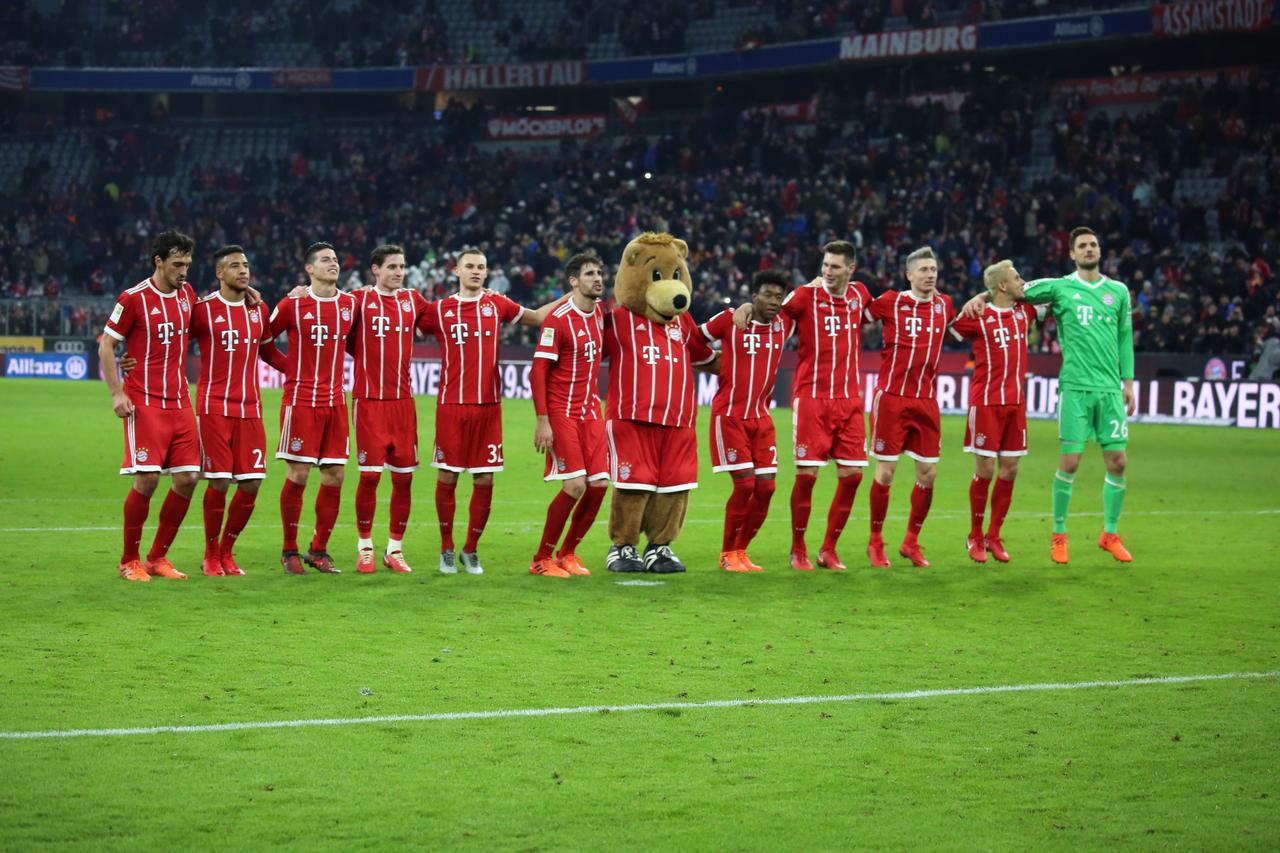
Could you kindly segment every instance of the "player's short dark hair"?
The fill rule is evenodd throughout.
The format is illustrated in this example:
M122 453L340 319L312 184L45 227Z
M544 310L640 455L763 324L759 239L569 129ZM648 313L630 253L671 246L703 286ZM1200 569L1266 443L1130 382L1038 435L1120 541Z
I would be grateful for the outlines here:
M456 261L460 262L461 258L469 254L473 254L478 255L487 259L486 253L478 247L474 246L464 246L457 254Z
M603 273L605 266L603 261L599 255L593 250L587 250L570 257L566 263L565 270L568 278L576 278L580 277L581 272L584 267L590 264L598 266Z
M851 265L856 264L857 251L855 246L849 241L838 240L829 242L822 247L825 254L833 254L842 256L847 258Z
M750 293L757 294L763 286L772 285L780 287L785 294L791 287L791 280L785 273L777 269L767 269L756 272L751 279Z
M375 248L371 254L371 265L380 267L385 263L387 258L395 254L404 255L405 253L403 247L395 244L383 244Z
M215 268L219 266L222 260L229 255L238 254L247 254L241 245L234 244L230 244L224 246L216 251L213 256Z
M1097 237L1096 232L1087 226L1080 226L1075 228L1070 232L1069 245L1070 250L1074 252L1076 241L1080 236L1091 235Z
M152 244L152 261L158 257L162 262L173 255L188 255L193 252L195 244L194 239L185 233L175 230L170 230L159 233Z
M337 254L336 249L333 245L327 242L317 242L310 245L307 249L304 256L306 265L313 264L317 255L322 251L327 249Z

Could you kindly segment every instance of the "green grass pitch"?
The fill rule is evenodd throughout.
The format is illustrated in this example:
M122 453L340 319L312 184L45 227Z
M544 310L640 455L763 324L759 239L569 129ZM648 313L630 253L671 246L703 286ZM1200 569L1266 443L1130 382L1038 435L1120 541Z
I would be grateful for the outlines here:
M565 581L529 576L526 569L553 489L542 482L528 403L504 403L507 470L498 476L491 525L481 545L484 577L437 575L431 471L420 472L406 550L415 575L354 575L353 478L332 545L344 575L284 577L278 564L280 463L274 463L237 555L250 576L131 585L118 579L121 431L101 384L0 380L0 728L4 733L840 695L1280 671L1280 444L1275 433L1135 424L1123 532L1137 560L1124 568L1099 551L1102 464L1094 448L1076 481L1070 567L1048 563L1049 489L1056 450L1052 423L1034 423L1005 536L1015 562L976 568L963 551L971 459L959 451L963 422L948 417L934 508L921 539L934 566L874 571L865 565L866 487L860 492L842 548L849 572L800 574L787 569L789 470L784 464L771 516L752 551L764 575L728 575L715 568L728 479L704 468L677 551L691 569L656 586L624 586L600 567L607 544L603 516L580 550L597 573ZM780 705L659 709L144 735L0 740L0 848L127 849L395 848L554 849L1151 848L1274 850L1280 834L1280 679L1276 677ZM201 486L171 555L180 568L199 573ZM895 545L904 525L910 475L904 468L894 492L887 537ZM812 526L820 530L835 475L823 472ZM420 399L423 445L429 445L434 400ZM788 412L778 411L783 460L789 459ZM269 441L273 441L278 395L267 394ZM385 543L386 482L375 537ZM465 520L467 484L459 492L459 520ZM314 482L302 518L309 529Z

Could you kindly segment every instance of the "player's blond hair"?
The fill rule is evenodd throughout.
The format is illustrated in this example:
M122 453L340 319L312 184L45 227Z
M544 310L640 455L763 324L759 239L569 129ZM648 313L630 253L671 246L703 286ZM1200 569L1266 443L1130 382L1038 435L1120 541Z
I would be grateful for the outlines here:
M1008 259L1004 259L986 267L983 273L983 279L984 285L988 291L994 292L998 283L1008 277L1013 272L1013 262Z
M936 256L931 247L925 246L910 253L905 260L905 267L909 271L913 263L926 260L937 260Z

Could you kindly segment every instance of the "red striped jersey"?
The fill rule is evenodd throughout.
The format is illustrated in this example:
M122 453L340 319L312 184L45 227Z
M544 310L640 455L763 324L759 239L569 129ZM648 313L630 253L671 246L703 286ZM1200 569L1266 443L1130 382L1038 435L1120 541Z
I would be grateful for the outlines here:
M190 404L185 365L192 311L196 301L192 287L186 281L175 291L162 294L151 277L120 294L103 332L118 341L126 342L126 353L139 361L124 381L124 389L134 404L164 409L182 409Z
M598 395L600 362L603 356L603 334L606 312L601 304L596 303L591 312L585 313L576 307L570 299L548 314L542 326L534 357L550 360L553 364L547 375L548 412L579 420L598 420L600 408Z
M709 341L722 341L718 389L712 403L713 414L745 419L750 419L767 416L773 395L778 368L786 339L796 327L794 321L780 314L770 323L751 322L747 329L740 329L733 323L733 309L727 309L702 325L701 331Z
M835 296L824 286L803 286L792 291L784 301L781 313L795 322L798 338L797 367L793 391L794 397L828 399L860 399L861 377L859 362L861 346L861 325L867 321L866 310L871 300L869 292L860 282L851 282L842 296Z
M869 310L872 317L882 321L884 342L877 388L893 395L930 399L934 397L937 367L947 327L955 317L955 311L949 296L935 294L930 300L919 300L908 290L886 292L873 301Z
M198 344L201 356L200 373L197 382L196 404L199 415L212 414L236 418L262 418L258 381L258 361L260 344L264 342L273 347L265 305L247 306L244 301L230 303L218 292L197 302L193 315L190 335Z
M691 317L685 312L666 325L655 322L624 307L618 307L606 315L604 333L605 351L610 361L607 400L609 418L635 420L669 426L688 427L694 424L696 413L693 365L710 361L715 356Z
M388 293L375 288L353 293L357 299L356 324L351 343L355 364L352 397L359 399L397 400L411 398L410 367L415 329L421 317L428 309L428 303L417 291L410 288L401 288Z
M957 339L972 338L975 367L969 394L970 405L1023 405L1028 351L1028 334L1032 322L1038 314L1037 307L1026 303L1018 303L1011 307L1002 309L989 304L980 317L973 319L961 317L952 325L952 332Z
M343 405L345 401L345 345L354 325L356 306L356 296L340 292L331 297L318 297L309 289L299 298L286 297L278 304L271 316L270 333L273 338L286 331L288 336L288 350L283 402L288 405L306 408L316 408Z
M490 293L468 298L456 294L428 304L419 321L419 327L423 332L436 336L442 349L442 372L438 402L450 404L475 404L496 403L500 401L500 375L498 365L500 326L518 321L526 309L504 296Z

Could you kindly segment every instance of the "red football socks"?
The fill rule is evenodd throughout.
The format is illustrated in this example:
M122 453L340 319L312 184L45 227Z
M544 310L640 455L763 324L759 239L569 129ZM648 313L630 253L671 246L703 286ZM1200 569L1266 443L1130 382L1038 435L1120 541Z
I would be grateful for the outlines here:
M190 497L183 497L171 489L167 495L159 514L156 535L147 557L148 563L165 557L187 513L191 501Z
M971 512L971 524L970 537L976 540L982 540L985 514L991 480L979 476L975 474L970 482L969 497Z
M204 528L206 540L205 547L205 558L219 557L220 553L220 540L226 504L226 493L215 489L211 485L206 488L202 503Z
M305 485L298 484L286 478L283 484L280 496L280 508L283 530L283 541L282 550L287 551L297 551L298 526L302 509Z
M390 516L389 537L394 540L403 540L407 528L412 501L411 497L412 473L404 472L391 472L392 492L390 502Z
M933 494L932 487L926 488L917 483L913 487L911 495L911 506L906 537L907 542L916 542L920 531L929 511Z
M562 490L557 493L549 505L542 535L539 546L534 556L535 561L545 559L551 556L554 550L566 523L578 500Z
M121 559L121 564L140 559L139 550L143 527L148 516L150 497L142 495L134 489L130 487L123 506L123 547Z
M230 555L233 551L236 540L247 524L254 510L256 499L256 493L247 493L238 487L231 500L226 515L226 522L220 545L220 554Z
M573 514L568 533L558 553L559 557L574 553L576 548L589 531L595 520L607 491L607 487L593 487L589 484L585 493L579 500Z
M752 501L748 508L746 518L741 529L735 546L737 550L745 550L757 534L767 516L770 503L776 489L776 480L756 477Z
M341 485L329 485L321 484L315 502L316 524L311 547L311 551L320 552L326 551L328 541L340 511Z
M355 498L356 519L358 536L363 539L370 539L372 535L372 530L377 501L377 491L381 475L378 471L360 471Z
M811 511L811 500L812 492L816 483L816 476L810 476L797 474L791 497L791 515L793 539L792 544L793 550L805 548L804 538Z
M469 505L469 520L468 535L463 547L464 552L473 553L476 549L478 542L486 527L491 508L493 484L482 485L478 483L474 485Z
M996 477L992 492L991 501L991 520L988 535L992 538L999 538L1002 524L1009 510L1015 481Z
M744 476L733 480L731 494L727 502L723 536L722 553L734 550L749 509L755 489L755 478L751 476Z
M870 535L873 542L882 540L882 532L887 513L890 494L890 486L881 484L877 481L873 481L869 494L869 505Z
M828 523L822 549L827 550L834 549L847 521L859 487L861 479L861 473L855 473L838 479L835 493L830 508L828 516Z
M456 510L456 482L448 483L438 480L436 485L435 500L441 539L441 551L449 551L454 549L453 530L453 523Z

